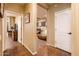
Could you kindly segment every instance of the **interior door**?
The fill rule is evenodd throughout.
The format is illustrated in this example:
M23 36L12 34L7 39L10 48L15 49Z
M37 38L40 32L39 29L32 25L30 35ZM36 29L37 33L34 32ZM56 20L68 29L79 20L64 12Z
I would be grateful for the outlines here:
M71 14L70 9L66 9L66 10L59 11L55 13L55 46L66 51L71 52Z

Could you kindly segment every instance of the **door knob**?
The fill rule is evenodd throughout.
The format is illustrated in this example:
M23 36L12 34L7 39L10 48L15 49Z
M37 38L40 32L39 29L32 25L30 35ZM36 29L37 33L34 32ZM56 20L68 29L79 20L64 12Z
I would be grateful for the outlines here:
M68 34L71 35L73 33L69 32Z

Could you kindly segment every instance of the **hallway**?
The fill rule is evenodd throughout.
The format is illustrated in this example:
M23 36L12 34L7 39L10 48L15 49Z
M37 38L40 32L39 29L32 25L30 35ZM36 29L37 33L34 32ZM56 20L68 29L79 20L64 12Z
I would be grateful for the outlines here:
M37 40L40 42L37 50L38 50L38 53L35 55L34 56L68 56L72 55L69 53L54 47L46 45L46 42L41 40ZM4 56L33 56L26 48L21 44L17 42L15 42L15 46L16 45L13 49L8 49L4 51Z
M75 9L74 8L74 6L70 3L65 3L61 4L63 3L57 4L59 3L52 4L54 3L48 4L37 3L33 4L31 3L27 4L23 3L24 4L18 4L12 3L14 4L7 4L9 3L5 4L5 9L4 16L2 20L2 24L1 27L2 25L1 29L4 31L1 31L2 36L2 40L3 42L0 41L0 47L1 48L2 47L1 44L3 44L3 47L2 50L0 49L0 54L1 56L1 52L3 49L3 52L2 52L4 56L71 56L71 54L74 55L79 55L79 53L77 49L79 49L78 47L79 43L79 39L78 35L79 35L77 30L79 29L79 23L77 22L79 19L79 17L77 20L76 17L78 16L74 16L78 13L79 12L77 7L78 10L77 10L78 12L77 13ZM73 17L70 18L74 19L69 23L71 24L70 27L67 26L69 26L68 23L69 21L67 16L66 18L66 14L68 16L64 10L66 9L70 9L75 13L72 13ZM57 13L59 12L58 16L55 20L55 15L56 11ZM56 23L54 22L57 22L58 25L57 28L55 28ZM50 8L44 8L44 5L48 6ZM68 30L66 29L71 28L68 31L64 31L64 30ZM56 37L54 36L57 36L58 34L57 40L56 42ZM44 40L40 40L41 36ZM60 36L60 32L64 33L63 34L63 35L61 34ZM54 21L56 20L56 19L60 21ZM61 28L59 25L62 25ZM72 9L71 9L72 5L73 7ZM43 13L44 11L45 9L45 13ZM41 10L41 11L38 10L42 9ZM61 21L59 20L60 18L61 20ZM74 22L73 23L73 24L70 23ZM72 30L71 27L71 25L72 26ZM39 39L37 38L38 36L39 38ZM68 40L68 41L65 40L69 39ZM62 13L60 12L63 11ZM57 35L54 34L56 34L57 32ZM70 13L69 15L71 15ZM72 47L71 45L72 43ZM64 19L66 20L63 20ZM58 29L60 30L57 30ZM56 30L56 33L55 32ZM70 39L72 40L69 40ZM44 41L45 40L47 41Z

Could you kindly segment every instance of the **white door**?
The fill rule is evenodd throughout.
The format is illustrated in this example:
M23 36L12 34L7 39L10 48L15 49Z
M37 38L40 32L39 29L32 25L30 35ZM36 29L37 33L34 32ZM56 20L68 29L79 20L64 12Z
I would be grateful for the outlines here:
M66 51L71 52L71 14L70 9L64 9L66 10L59 11L55 13L55 46Z

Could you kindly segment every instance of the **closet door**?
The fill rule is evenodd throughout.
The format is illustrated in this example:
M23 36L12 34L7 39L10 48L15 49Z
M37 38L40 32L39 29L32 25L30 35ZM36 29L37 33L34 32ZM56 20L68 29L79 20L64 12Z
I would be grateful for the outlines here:
M71 17L70 10L68 9L64 10L63 10L55 13L55 46L66 51L70 52L71 50Z

